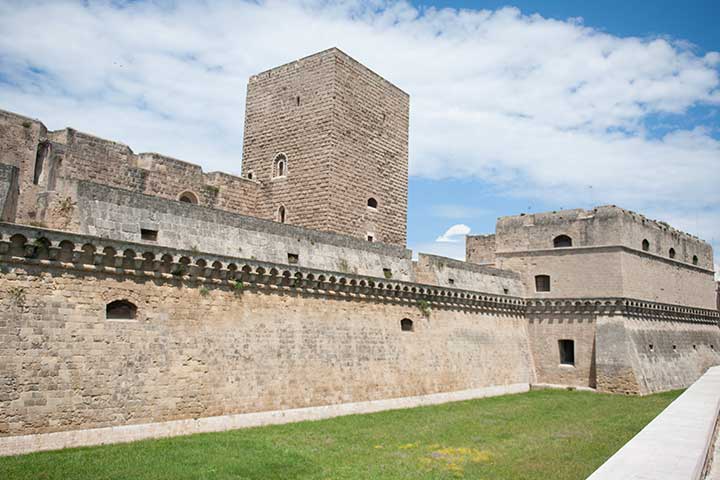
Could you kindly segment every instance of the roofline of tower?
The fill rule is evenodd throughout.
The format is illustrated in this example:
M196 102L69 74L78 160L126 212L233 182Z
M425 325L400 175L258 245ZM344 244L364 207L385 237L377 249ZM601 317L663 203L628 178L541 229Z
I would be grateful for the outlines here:
M250 76L250 79L264 75L269 73L306 60L318 56L331 52L337 52L347 59L355 63L382 80L390 86L408 97L410 96L408 93L387 79L337 47L330 47L330 48L311 54L257 73Z

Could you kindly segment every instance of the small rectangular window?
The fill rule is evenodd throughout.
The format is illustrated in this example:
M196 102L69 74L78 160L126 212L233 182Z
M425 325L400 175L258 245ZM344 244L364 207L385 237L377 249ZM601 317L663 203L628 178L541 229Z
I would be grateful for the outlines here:
M503 288L503 293L507 295L508 293L509 295L509 289L507 288Z
M157 241L158 233L158 231L156 230L145 229L141 229L141 238L142 240L151 241Z
M371 235L367 235L367 240L368 242L372 242L374 241L374 237Z
M535 278L536 292L550 292L550 277L547 275L536 275Z
M560 362L561 365L574 365L574 340L559 340L559 344Z
M383 274L386 279L391 279L392 277L392 270L389 268L383 268Z
M449 285L453 285L455 284L455 280L452 278L448 278L448 281Z
M297 264L299 261L299 254L296 254L288 253L288 263L291 264Z

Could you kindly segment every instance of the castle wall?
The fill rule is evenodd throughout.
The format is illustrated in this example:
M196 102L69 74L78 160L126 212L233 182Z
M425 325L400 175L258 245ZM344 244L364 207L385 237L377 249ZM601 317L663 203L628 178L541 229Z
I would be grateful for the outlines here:
M77 187L78 206L75 210L79 224L78 232L119 240L160 245L192 251L199 249L205 252L283 264L289 264L289 254L297 255L297 265L339 272L384 277L384 268L389 270L392 279L413 280L411 252L402 247L369 242L351 237L322 232L164 199L137 194L88 182L81 182ZM157 241L143 241L141 229L157 231Z
M691 235L674 229L665 223L648 219L641 215L613 206L603 206L590 210L576 209L498 218L496 233L497 252L513 252L553 248L553 239L560 235L567 235L572 238L573 246L595 246L622 245L633 249L642 250L643 239L647 239L649 243L649 252L668 258L670 247L676 251L675 261L692 264L694 256L698 256L697 265L709 270L713 269L712 247L705 242Z
M489 267L471 264L450 258L420 253L418 257L418 261L414 263L415 281L426 284L492 293L502 295L525 296L525 287L519 274L506 270L501 270Z
M61 233L5 229L0 254L0 433L4 436L130 424L372 400L532 382L525 321L519 308L499 297L474 302L447 295L437 301L427 295L431 309L427 318L416 303L424 295L406 290L358 289L342 282L318 287L307 271L297 270L297 283L276 282L267 268L238 269L245 286L238 292L229 277L211 277L143 271L148 262L116 263L105 255L84 257L79 245L104 241ZM128 299L139 307L136 320L105 320L106 303L119 299ZM23 242L12 231L47 235L53 244L46 250L36 241ZM401 331L400 319L413 319L414 331ZM68 239L76 244L75 252L66 248ZM167 249L176 259L182 252Z
M466 261L471 263L480 264L494 264L496 260L495 258L496 242L495 234L491 234L489 235L470 235L466 236Z
M700 377L709 367L720 364L720 330L717 323L697 323L667 320L651 316L641 318L624 316L603 315L598 317L596 346L597 358L597 385L599 390L617 393L633 393L646 394L687 387Z
M0 163L0 221L6 222L15 220L19 190L18 181L18 171L17 167Z
M406 239L408 178L409 98L407 94L350 57L338 51L335 60L335 100L333 106L334 124L333 139L335 143L333 153L330 201L332 230L365 238L369 234L377 241L405 245ZM378 204L377 208L368 208L368 198L374 198Z

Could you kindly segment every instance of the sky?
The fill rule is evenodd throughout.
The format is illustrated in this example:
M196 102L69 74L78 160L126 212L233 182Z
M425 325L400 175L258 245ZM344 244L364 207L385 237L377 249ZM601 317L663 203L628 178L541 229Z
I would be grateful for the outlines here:
M719 1L504 1L420 0L411 2L375 0L192 1L0 1L0 108L40 119L51 129L71 127L127 144L136 152L154 151L202 165L206 171L240 172L246 85L250 75L335 45L411 94L408 246L414 250L463 258L465 234L492 233L497 216L613 204L659 219L708 241L720 253L720 33Z

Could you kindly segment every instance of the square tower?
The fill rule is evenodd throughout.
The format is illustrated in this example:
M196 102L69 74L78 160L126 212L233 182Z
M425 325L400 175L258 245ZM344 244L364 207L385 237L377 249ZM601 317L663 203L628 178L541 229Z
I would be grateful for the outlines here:
M409 95L336 48L333 48L250 77L248 84L242 166L243 175L261 183L263 192L258 200L257 216L324 231L328 231L391 244L405 245L407 207Z

